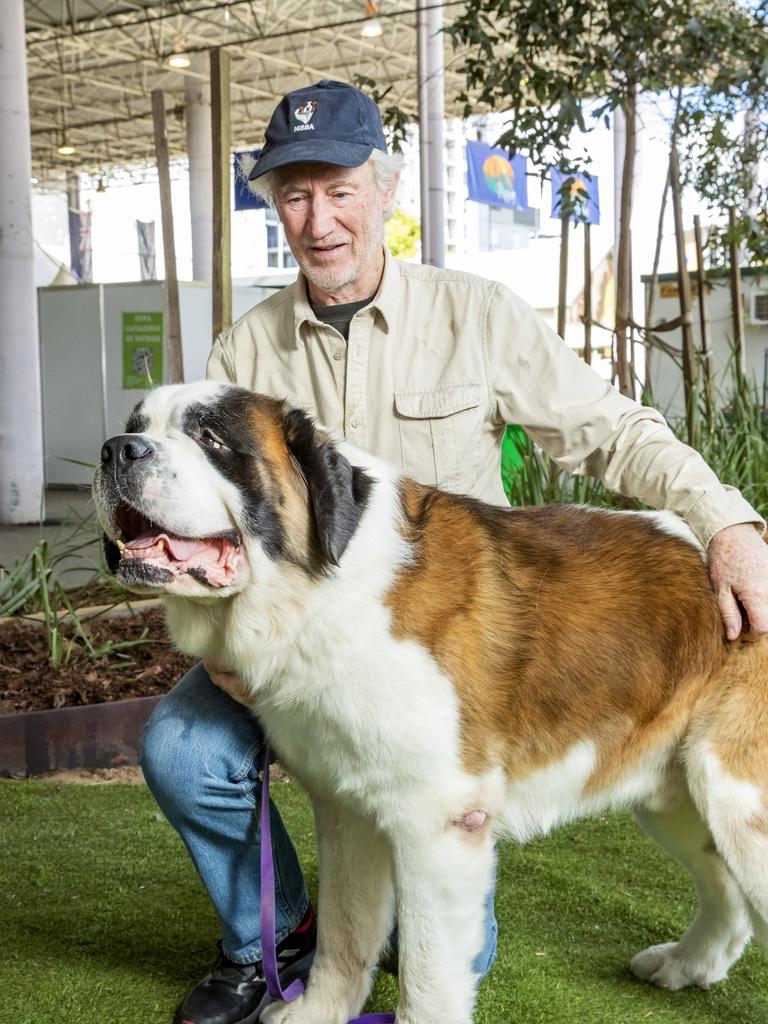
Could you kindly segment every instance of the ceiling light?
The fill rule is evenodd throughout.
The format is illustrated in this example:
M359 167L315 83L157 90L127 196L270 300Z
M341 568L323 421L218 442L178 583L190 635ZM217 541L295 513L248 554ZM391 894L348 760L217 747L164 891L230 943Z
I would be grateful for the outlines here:
M57 148L57 154L64 156L69 156L74 155L77 151L77 147L63 137L60 145Z
M379 12L379 4L373 0L366 0L365 7L366 19L362 24L360 32L361 36L365 38L375 38L383 35L383 28L382 23L378 16Z
M166 64L170 67L176 69L185 69L191 67L191 61L188 55L181 53L173 54L167 58Z
M191 67L191 59L186 52L186 43L183 37L180 36L176 38L173 47L173 51L166 59L166 65L175 69L185 69Z

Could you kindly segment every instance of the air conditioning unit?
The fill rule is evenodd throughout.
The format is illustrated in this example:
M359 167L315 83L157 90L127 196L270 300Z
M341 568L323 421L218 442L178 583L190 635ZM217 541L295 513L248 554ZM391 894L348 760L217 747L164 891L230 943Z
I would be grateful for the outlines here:
M747 298L748 302L748 320L751 325L768 325L768 291L757 291L749 294Z

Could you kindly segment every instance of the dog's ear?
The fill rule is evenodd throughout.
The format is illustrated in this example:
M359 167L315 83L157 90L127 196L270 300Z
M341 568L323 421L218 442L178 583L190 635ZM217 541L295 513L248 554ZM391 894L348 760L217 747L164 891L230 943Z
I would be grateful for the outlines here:
M311 419L300 410L291 409L284 416L284 430L287 447L297 463L307 483L321 553L324 560L337 566L358 525L366 506L372 481L359 467L353 467L331 442L317 431Z

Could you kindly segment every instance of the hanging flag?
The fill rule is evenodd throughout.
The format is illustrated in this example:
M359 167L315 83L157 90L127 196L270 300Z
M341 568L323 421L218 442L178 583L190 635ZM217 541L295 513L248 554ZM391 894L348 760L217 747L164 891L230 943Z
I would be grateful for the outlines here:
M483 143L470 141L466 143L467 155L467 172L468 198L474 201L517 210L528 209L526 172L527 164L526 158L521 156L509 157L502 149L489 146Z
M235 211L267 208L268 204L253 192L248 181L248 176L260 153L259 149L233 154L233 172L235 207Z
M69 208L69 225L71 270L77 279L79 283L90 283L92 279L91 213Z
M594 175L588 177L586 174L565 174L556 167L550 167L550 175L552 199L551 210L551 218L561 219L561 206L563 185L567 185L571 199L572 207L571 220L575 223L587 223L591 225L600 225L600 215L598 177Z
M136 224L141 277L141 281L152 281L157 279L156 268L155 222L143 222L137 219Z

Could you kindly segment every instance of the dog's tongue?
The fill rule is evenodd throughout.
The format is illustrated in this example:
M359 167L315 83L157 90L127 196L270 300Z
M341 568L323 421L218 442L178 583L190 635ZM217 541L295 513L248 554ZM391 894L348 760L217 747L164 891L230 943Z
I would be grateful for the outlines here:
M172 557L180 561L188 561L199 549L206 549L209 545L198 539L181 537L163 532L146 531L135 538L125 546L130 549L138 550L152 547L163 539Z

